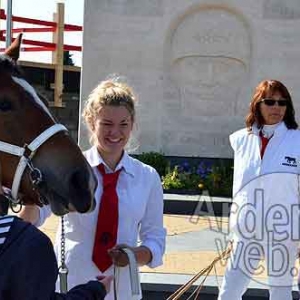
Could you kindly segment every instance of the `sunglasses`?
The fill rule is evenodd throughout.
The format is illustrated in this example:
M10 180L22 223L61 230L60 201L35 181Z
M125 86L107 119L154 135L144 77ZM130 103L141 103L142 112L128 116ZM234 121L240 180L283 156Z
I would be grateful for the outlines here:
M259 102L263 102L265 105L270 106L274 106L275 104L276 102L278 106L284 107L288 105L288 100L284 99L277 100L271 99L263 99Z

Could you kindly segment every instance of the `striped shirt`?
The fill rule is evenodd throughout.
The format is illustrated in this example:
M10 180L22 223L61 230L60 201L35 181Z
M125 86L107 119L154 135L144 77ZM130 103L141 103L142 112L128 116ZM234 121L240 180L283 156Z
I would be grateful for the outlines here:
M2 216L4 217L0 217L0 252L6 240L10 230L12 224L15 218L14 216Z

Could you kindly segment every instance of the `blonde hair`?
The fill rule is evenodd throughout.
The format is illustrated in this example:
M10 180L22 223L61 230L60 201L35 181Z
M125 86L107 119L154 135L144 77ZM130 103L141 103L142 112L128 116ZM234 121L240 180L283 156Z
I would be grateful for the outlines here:
M110 80L101 81L97 87L93 89L93 90L88 97L82 115L85 122L91 133L90 141L93 145L96 141L93 133L95 121L101 109L105 106L122 106L126 107L130 114L132 119L133 124L135 122L136 110L135 108L136 98L132 89L132 88L123 82L118 82L117 79L108 79Z

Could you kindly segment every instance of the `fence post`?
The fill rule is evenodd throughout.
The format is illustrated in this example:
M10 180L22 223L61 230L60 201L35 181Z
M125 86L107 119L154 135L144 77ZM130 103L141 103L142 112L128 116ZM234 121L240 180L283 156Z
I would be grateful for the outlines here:
M54 58L55 59L54 64L55 62L55 75L54 98L54 106L59 107L63 107L62 99L63 91L63 60L64 48L63 50L64 44L64 3L57 3L57 12L55 15L55 21L57 25L56 30L56 31L53 38L54 38L56 45L56 50L53 56L52 55L52 59Z

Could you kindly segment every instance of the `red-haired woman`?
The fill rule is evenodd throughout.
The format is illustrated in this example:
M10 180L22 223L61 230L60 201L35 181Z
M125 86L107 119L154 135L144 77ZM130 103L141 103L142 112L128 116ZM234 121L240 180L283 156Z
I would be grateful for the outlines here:
M290 93L282 83L276 80L264 80L256 87L246 119L246 128L233 133L230 137L230 142L234 152L234 168L233 201L230 220L233 247L232 256L228 263L224 279L219 295L219 300L241 300L251 278L260 267L259 262L261 258L265 258L269 285L270 299L275 300L292 299L292 288L295 262L297 253L298 235L292 237L293 231L299 224L299 214L294 209L299 203L300 145L300 134L295 118L295 113ZM286 270L281 269L285 260ZM277 272L271 272L276 268Z

